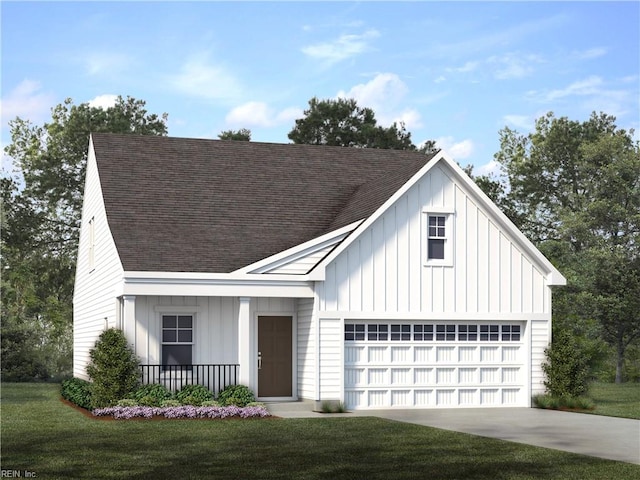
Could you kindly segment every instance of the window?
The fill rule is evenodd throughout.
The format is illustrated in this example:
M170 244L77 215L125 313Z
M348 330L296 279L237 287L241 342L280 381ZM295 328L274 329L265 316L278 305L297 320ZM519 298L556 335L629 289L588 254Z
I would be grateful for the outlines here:
M192 365L193 334L193 315L180 315L166 314L162 316L162 365Z
M472 324L384 324L372 323L370 324L344 324L345 341L434 341L439 342L443 341L482 342L521 342L521 326L509 324L480 325Z
M445 260L446 227L446 216L442 215L428 215L428 259Z

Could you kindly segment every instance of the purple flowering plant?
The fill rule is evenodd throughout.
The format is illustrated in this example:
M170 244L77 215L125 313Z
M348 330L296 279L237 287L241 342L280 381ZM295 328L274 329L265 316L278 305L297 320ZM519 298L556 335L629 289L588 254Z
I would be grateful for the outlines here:
M167 407L131 406L119 406L93 409L93 416L112 416L117 419L164 417L171 419L220 419L237 417L238 418L259 418L271 416L266 408L262 406L249 406L245 407L229 406L203 406L181 405L183 406Z

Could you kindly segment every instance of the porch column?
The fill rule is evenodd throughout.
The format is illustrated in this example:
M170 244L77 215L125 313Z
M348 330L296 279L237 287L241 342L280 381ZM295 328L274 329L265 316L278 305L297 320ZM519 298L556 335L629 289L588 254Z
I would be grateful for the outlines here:
M254 380L255 376L255 371L251 346L251 327L250 304L251 299L248 297L239 297L239 304L238 327L238 360L240 372L239 373L239 383L247 386L253 390L255 390Z
M135 345L136 343L136 330L135 307L135 296L127 295L122 296L122 329L128 342L135 354L136 350Z

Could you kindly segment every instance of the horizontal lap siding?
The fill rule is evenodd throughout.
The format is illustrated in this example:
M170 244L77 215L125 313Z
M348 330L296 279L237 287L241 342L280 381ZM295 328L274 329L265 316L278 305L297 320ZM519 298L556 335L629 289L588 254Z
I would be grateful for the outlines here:
M118 287L122 281L123 269L108 224L94 154L90 148L87 171L75 282L73 306L74 376L87 379L85 368L89 361L89 351L93 348L98 337L105 328L116 326L118 311L116 296ZM90 241L89 222L94 217L94 266L92 271L89 264L89 247Z
M314 299L299 299L297 303L297 356L298 378L298 397L308 399L315 399L315 367L316 339L314 319L313 315L314 309Z
M343 364L343 324L340 319L332 318L320 318L320 363L321 367L320 372L320 390L319 394L321 399L340 399L342 394Z
M417 313L455 313L464 314L487 313L549 313L544 275L506 232L501 231L488 212L483 209L475 198L454 182L444 167L436 167L395 203L326 268L326 279L321 289L320 311L390 313L398 312ZM437 211L442 209L455 211L452 235L453 266L425 266L426 232L426 213L431 208Z

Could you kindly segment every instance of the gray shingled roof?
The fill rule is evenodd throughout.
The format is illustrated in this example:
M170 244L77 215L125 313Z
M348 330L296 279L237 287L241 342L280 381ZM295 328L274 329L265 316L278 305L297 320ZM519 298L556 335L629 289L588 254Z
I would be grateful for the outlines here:
M224 272L232 271L369 216L431 158L415 152L337 147L108 134L97 133L92 135L109 225L125 271Z

